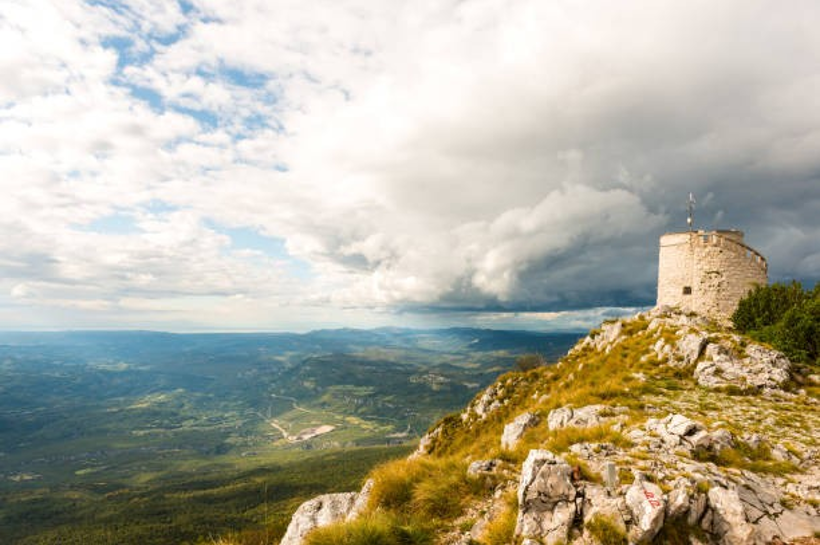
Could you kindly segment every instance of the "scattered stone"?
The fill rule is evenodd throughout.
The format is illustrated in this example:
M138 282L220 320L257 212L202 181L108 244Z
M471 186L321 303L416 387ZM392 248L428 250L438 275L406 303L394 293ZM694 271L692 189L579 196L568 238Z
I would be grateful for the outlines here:
M499 459L491 459L489 460L476 460L469 464L467 471L467 475L473 477L478 477L493 473L501 462Z
M536 414L530 412L526 412L518 416L511 422L505 425L501 439L501 448L511 450L515 449L526 430L530 429L538 424L540 420Z
M731 347L722 342L707 345L705 352L704 360L697 364L694 375L699 385L709 388L732 386L742 388L771 389L780 389L789 379L790 362L782 353L756 344L749 344L746 348L746 358L737 357Z
M800 463L800 459L798 458L788 450L784 446L780 444L776 444L771 449L771 455L775 460L792 463L796 465Z
M649 419L644 428L649 432L655 433L667 447L678 448L688 451L699 448L717 453L726 448L734 446L734 440L732 434L726 430L719 429L709 433L703 425L680 414L672 414L662 419Z
M553 410L549 413L547 420L549 430L555 430L570 427L590 427L602 424L606 420L629 411L624 407L612 407L600 405L591 405L575 409L568 407L564 407Z

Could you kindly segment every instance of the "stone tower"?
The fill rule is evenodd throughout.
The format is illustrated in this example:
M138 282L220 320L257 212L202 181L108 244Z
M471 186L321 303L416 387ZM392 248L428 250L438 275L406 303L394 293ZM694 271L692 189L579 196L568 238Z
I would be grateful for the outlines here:
M767 284L767 261L762 255L744 243L742 231L732 230L704 231L703 230L663 234L660 239L657 306L674 306L686 311L692 311L725 322L729 320L738 303L754 286Z

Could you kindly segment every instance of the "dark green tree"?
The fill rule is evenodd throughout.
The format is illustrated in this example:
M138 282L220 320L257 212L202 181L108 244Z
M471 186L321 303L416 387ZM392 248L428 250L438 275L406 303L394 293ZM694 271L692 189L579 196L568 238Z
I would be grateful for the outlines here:
M777 324L789 310L799 305L811 295L805 292L800 282L793 281L789 284L776 283L766 286L758 286L739 302L738 307L732 317L735 328L742 332L759 331L766 327Z
M816 284L812 290L804 290L801 284L793 281L789 284L776 284L756 288L741 300L732 318L736 329L747 334L756 339L770 344L782 352L793 361L812 363L820 363L820 283Z

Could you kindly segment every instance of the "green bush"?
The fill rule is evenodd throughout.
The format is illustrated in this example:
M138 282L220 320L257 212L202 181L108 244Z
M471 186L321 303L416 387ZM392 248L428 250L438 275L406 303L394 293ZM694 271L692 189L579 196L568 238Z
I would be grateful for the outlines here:
M789 284L776 283L768 286L758 286L740 301L737 308L732 317L735 328L742 332L759 331L766 327L777 324L789 310L801 304L808 296L799 282L794 281Z
M525 372L546 365L547 362L542 355L535 353L527 354L519 356L516 360L516 366L519 371Z
M737 329L760 341L767 342L782 352L793 361L812 363L816 363L820 357L820 282L811 291L805 290L798 281L790 284L777 284L756 288L741 300L732 318L734 324Z

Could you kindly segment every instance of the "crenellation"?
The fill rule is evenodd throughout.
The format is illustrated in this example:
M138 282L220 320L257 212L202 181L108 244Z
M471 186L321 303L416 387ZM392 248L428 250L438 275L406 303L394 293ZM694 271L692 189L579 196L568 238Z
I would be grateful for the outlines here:
M766 259L758 252L744 243L742 231L693 231L664 234L660 239L658 288L657 304L672 306L706 315L727 322L741 298L757 285L764 285L768 282Z

